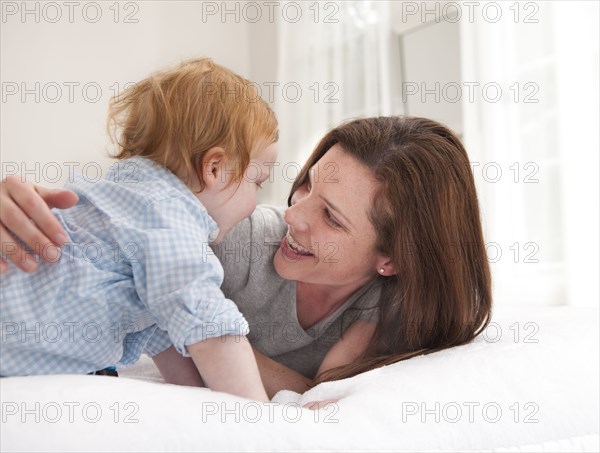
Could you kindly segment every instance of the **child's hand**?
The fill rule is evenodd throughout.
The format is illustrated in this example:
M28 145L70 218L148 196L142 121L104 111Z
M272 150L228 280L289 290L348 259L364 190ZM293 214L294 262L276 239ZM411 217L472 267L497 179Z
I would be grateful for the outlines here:
M330 399L332 400L314 401L305 404L303 407L309 409L314 410L318 410L327 406L328 405L332 404L336 405L339 400L335 399Z

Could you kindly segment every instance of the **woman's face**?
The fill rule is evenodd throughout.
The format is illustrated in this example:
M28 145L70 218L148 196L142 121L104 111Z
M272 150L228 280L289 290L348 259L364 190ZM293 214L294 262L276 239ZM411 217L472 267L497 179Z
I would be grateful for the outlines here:
M369 213L374 202L373 196L378 183L370 171L336 144L310 169L310 182L298 188L291 198L292 205L285 211L284 218L289 227L288 232L274 258L274 266L279 275L286 279L308 283L339 286L361 286L373 278L379 267L388 259L375 253L374 246L376 237L374 228L369 218Z

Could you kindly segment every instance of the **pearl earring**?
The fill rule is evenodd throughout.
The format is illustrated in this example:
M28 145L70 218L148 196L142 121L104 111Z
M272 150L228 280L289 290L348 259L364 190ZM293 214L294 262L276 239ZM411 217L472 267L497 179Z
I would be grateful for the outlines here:
M384 268L380 268L379 271L381 274L384 274L385 270Z

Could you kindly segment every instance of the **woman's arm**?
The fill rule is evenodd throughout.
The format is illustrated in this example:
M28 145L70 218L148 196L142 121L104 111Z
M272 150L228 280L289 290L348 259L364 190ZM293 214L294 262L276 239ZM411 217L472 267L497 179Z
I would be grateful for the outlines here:
M350 326L328 352L320 366L317 374L335 367L349 364L364 352L376 328L376 323L357 322ZM278 391L286 389L302 394L314 386L314 381L266 356L254 349L254 353L258 364L261 377L269 398L273 397Z
M258 365L261 378L267 393L270 399L280 390L291 390L299 393L303 393L310 389L313 385L313 381L297 372L285 366L266 356L254 349L254 354Z
M336 367L346 365L351 363L359 357L365 350L369 342L377 327L377 323L357 322L350 326L328 352L320 365L317 375L323 372Z
M27 182L16 176L10 176L0 182L0 242L2 254L12 262L20 269L26 272L31 272L38 268L34 256L25 252L15 240L12 235L22 240L31 250L45 250L49 243L60 247L67 241L68 237L58 221L49 209L54 208L69 208L78 202L78 196L73 192L65 190L49 189L39 187ZM0 274L8 268L6 262L0 257ZM41 258L50 263L49 256L56 257L54 253L43 254Z
M346 365L358 358L365 350L376 328L376 324L365 322L356 322L347 329L341 337L328 352L320 366L317 375L323 372L336 367ZM331 404L336 404L338 400L325 400L321 401L312 401L302 406L312 410L318 410L326 407Z

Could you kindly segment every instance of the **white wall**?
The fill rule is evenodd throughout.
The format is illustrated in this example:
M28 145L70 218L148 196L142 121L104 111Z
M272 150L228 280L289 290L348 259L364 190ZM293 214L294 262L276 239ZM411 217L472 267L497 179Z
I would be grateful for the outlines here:
M463 134L471 160L480 168L476 175L487 242L501 245L503 259L494 265L495 298L502 303L598 305L598 4L594 2L520 3L521 22L514 22L512 3L501 3L505 13L501 22L483 21L480 7L474 24L468 19L464 8L458 34L454 22L439 21L418 2L393 2L376 41L360 31L360 13L345 16L341 7L334 17L339 23L315 23L311 2L302 3L305 24L282 20L280 3L273 21L264 3L258 23L249 2L119 2L119 17L115 23L114 2L100 2L102 17L94 24L92 2L78 2L71 21L64 2L3 2L0 24L0 77L2 84L0 150L3 176L15 171L45 185L61 186L67 178L70 162L108 164L105 125L108 100L116 86L139 80L151 71L188 57L209 56L257 83L267 98L269 83L299 82L307 95L299 104L283 99L280 86L273 103L281 123L280 170L262 195L261 201L285 204L289 182L281 183L283 166L306 155L326 128L352 116L389 113L376 95L386 92L383 82L397 83L400 78L383 70L404 57L404 81L426 82L428 89L436 82L499 82L505 88L503 102L489 102L478 95L474 102L451 103L437 102L429 96L424 104L415 95L404 105L394 102L393 113L416 114L439 119ZM510 87L514 81L537 83L539 103L512 102ZM339 91L333 104L311 102L312 83L334 82ZM389 26L402 50L390 51L390 62L380 50ZM505 174L500 182L483 177L482 166L492 163L501 167ZM96 103L85 100L82 88L86 83L98 84L103 93ZM529 161L541 166L536 184L523 184ZM534 262L528 262L529 243L540 247ZM526 23L525 13L534 10L537 23ZM516 182L510 166L517 162L521 177ZM443 13L451 2L430 3ZM334 2L321 2L319 10L323 15ZM71 103L66 83L76 83ZM22 99L22 84L34 92ZM62 95L53 103L56 85L62 88ZM22 6L39 11L22 16ZM126 15L132 13L136 23L126 23ZM87 177L94 177L95 167L88 167ZM61 12L44 5L62 6ZM56 169L62 170L62 178L56 178ZM52 23L58 11L63 15Z
M107 155L109 142L105 127L108 102L117 85L138 81L152 71L190 57L208 56L246 77L252 78L250 60L250 42L256 33L256 23L251 34L246 20L236 21L235 13L222 18L220 14L208 14L215 2L147 2L119 3L118 19L112 2L98 2L99 10L90 2L80 2L71 10L62 2L54 2L59 8L40 2L2 2L0 65L2 92L0 136L0 159L2 163L2 178L17 171L31 181L37 181L48 186L62 186L67 179L71 162L80 162L79 170L87 162L98 162L104 169L111 162ZM97 164L84 168L91 179L95 176ZM267 79L269 68L262 65L257 71ZM69 87L65 83L76 84L69 100ZM33 91L22 98L22 87ZM127 15L138 23L125 23ZM23 5L32 12L23 16ZM93 22L98 12L102 14L98 22ZM81 88L89 83L87 93ZM96 86L102 91L97 97Z

